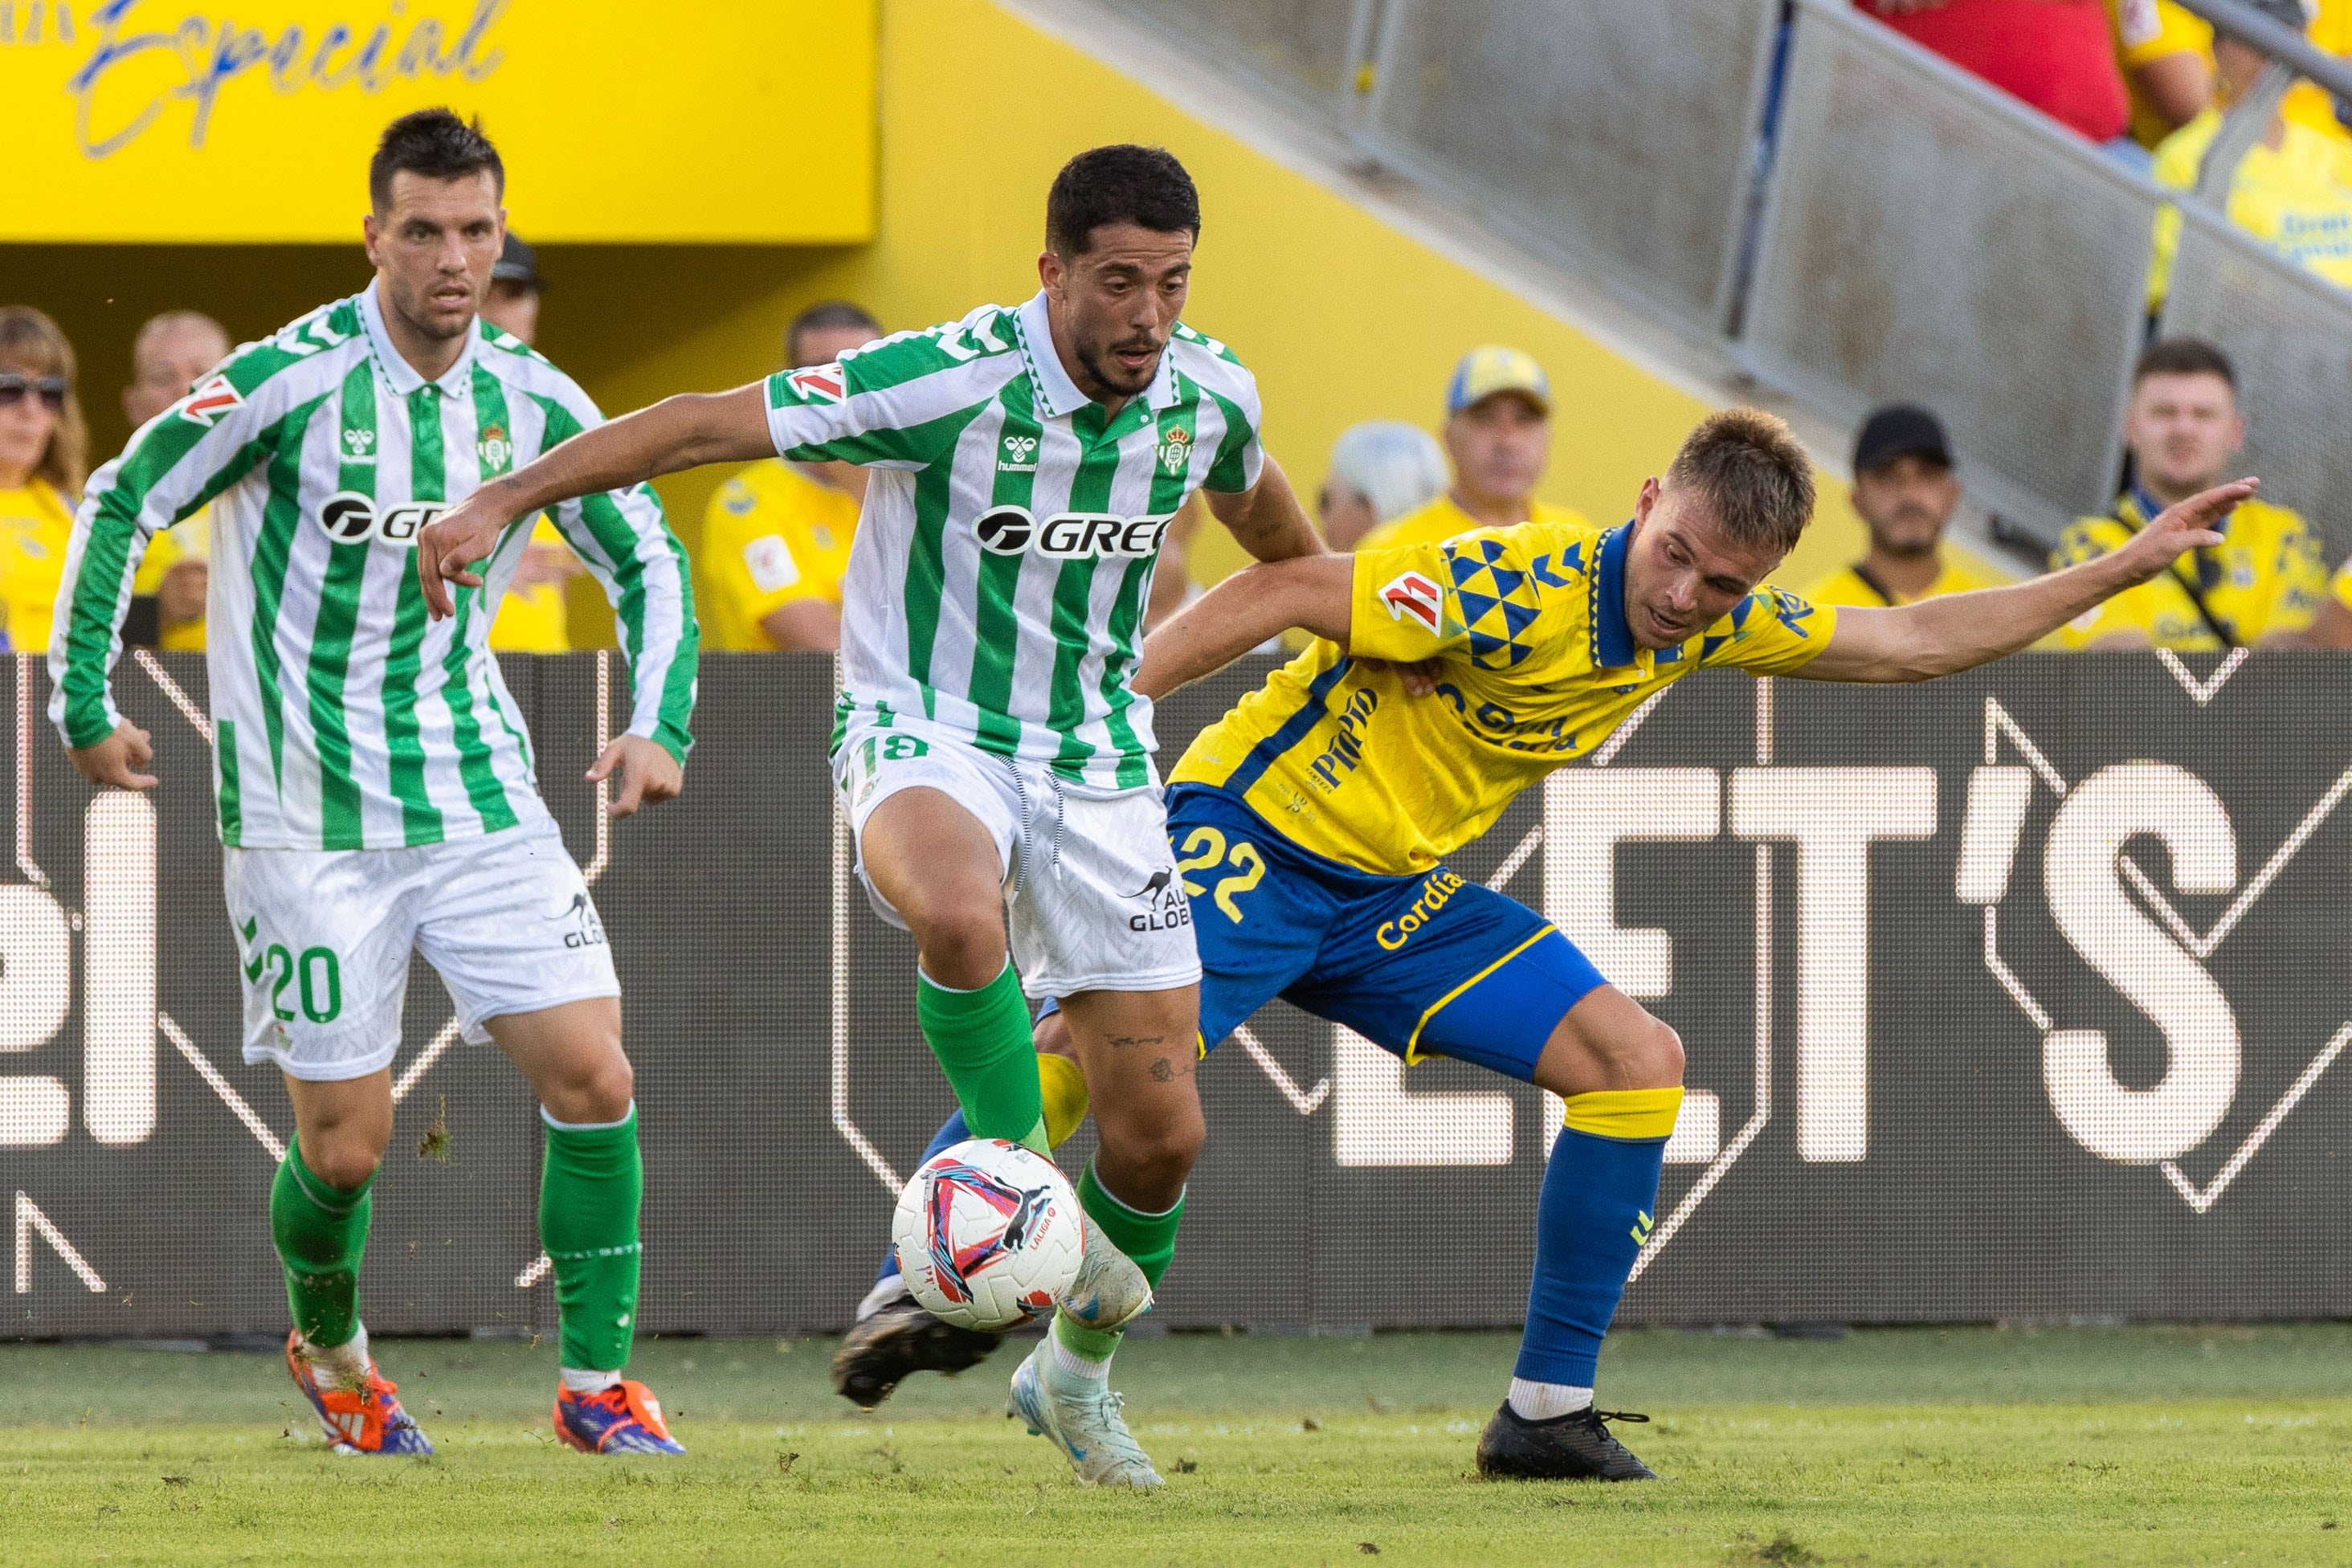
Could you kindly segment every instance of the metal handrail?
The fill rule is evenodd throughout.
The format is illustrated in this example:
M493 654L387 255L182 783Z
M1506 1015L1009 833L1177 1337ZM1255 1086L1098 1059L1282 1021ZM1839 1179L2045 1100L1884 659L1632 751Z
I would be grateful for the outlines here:
M2300 31L2284 25L2238 0L2177 0L2183 9L2239 37L2264 54L2285 64L2344 100L2352 101L2352 64L2322 50Z

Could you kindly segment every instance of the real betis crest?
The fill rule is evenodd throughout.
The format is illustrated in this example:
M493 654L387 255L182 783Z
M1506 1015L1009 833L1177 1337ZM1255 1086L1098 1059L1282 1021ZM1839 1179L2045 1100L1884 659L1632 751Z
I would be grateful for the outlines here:
M513 447L502 425L495 422L482 427L478 443L478 453L485 472L503 472L509 467L513 453Z
M1192 434L1187 429L1180 426L1169 431L1165 440L1156 446L1155 450L1159 463L1171 478L1182 474L1190 461Z

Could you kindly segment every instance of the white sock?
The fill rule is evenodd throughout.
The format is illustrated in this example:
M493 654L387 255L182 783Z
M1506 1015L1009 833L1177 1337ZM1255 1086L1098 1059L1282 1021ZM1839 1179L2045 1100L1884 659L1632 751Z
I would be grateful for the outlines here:
M1508 1405L1523 1420L1537 1421L1553 1419L1591 1407L1595 1392L1590 1387L1529 1381L1514 1376L1509 1388Z
M331 1347L319 1347L305 1338L299 1343L300 1353L316 1367L332 1374L336 1380L355 1384L364 1381L371 1363L367 1332L362 1325L348 1342Z
M884 1308L911 1295L905 1284L901 1274L895 1272L881 1279L860 1302L855 1312L855 1321L861 1322Z
M1107 1384L1109 1363L1108 1360L1096 1361L1083 1355L1063 1343L1058 1336L1049 1332L1048 1340L1052 1349L1054 1368L1060 1375L1097 1384Z
M563 1389L578 1394L593 1394L615 1386L624 1380L621 1371L582 1370L566 1367L560 1369L561 1384Z

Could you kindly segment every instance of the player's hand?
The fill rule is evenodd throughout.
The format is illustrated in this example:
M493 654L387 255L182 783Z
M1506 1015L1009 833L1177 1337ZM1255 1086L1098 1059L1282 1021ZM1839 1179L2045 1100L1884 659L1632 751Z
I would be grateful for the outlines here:
M1367 658L1358 658L1358 664L1372 667L1385 666L1397 676L1408 696L1424 699L1433 694L1437 688L1441 662L1434 658L1410 662Z
M124 720L111 734L91 747L69 750L69 756L78 772L91 784L139 790L151 789L158 784L156 777L135 770L147 766L153 759L150 735Z
M488 497L487 487L464 499L418 532L415 551L416 565L430 616L438 621L454 613L454 601L447 584L477 588L483 586L483 577L468 568L492 554L505 528L511 522Z
M591 782L599 782L618 773L619 793L606 809L615 820L633 815L640 806L676 798L682 791L683 769L675 757L656 741L625 733L611 742L584 775Z
M2217 527L2240 502L2251 497L2259 487L2259 480L2250 478L2212 488L2164 510L2115 554L2132 584L2147 581L2168 569L2179 555L2192 549L2218 546L2224 541Z

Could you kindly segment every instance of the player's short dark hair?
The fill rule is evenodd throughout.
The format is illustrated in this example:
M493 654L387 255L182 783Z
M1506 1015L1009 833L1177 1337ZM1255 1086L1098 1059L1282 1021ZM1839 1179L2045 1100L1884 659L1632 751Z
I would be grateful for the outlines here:
M805 368L805 360L801 352L801 341L808 332L831 329L852 328L866 330L878 338L883 331L878 321L862 307L847 300L831 300L808 307L793 318L784 332L785 357L793 363L786 368Z
M2153 374L2211 374L2219 377L2235 392L2238 383L2231 362L2219 348L2203 340L2188 337L2162 339L2146 347L2135 363L2132 381L2134 386Z
M369 167L371 203L379 213L390 207L394 175L404 171L444 182L488 171L496 191L502 199L505 172L499 154L482 131L478 118L469 124L445 107L413 111L392 121L383 132Z
M1132 144L1114 144L1093 148L1072 158L1057 174L1047 198L1045 241L1047 249L1066 258L1083 255L1090 248L1093 233L1102 226L1125 222L1160 233L1189 232L1197 239L1202 225L1197 190L1182 164L1166 150Z
M1725 537L1737 546L1784 552L1795 547L1813 512L1816 494L1811 458L1785 422L1770 413L1751 407L1736 407L1708 416L1687 436L1666 471L1664 485L1671 489L1689 488L1704 497Z

